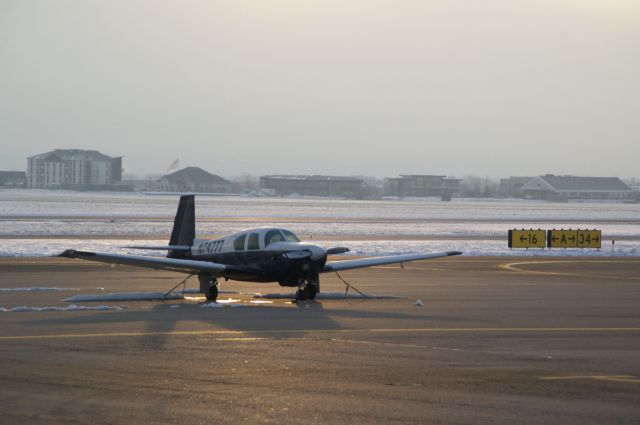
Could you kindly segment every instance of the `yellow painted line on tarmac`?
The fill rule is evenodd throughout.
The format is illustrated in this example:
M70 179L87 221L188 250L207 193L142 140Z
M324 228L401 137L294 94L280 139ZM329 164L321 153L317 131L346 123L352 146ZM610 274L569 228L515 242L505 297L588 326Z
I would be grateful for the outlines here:
M567 327L565 328L368 328L307 329L265 330L206 330L182 331L134 332L75 333L65 334L0 336L0 341L37 340L75 338L102 338L125 337L166 336L192 336L217 335L234 337L256 338L256 335L295 334L309 333L318 334L376 334L395 333L399 334L406 333L530 333L640 333L640 327L617 327L607 328L591 327L583 328Z
M622 261L616 260L612 261L594 260L574 260L570 261L526 261L507 263L502 263L498 265L499 268L508 271L526 274L547 275L564 276L583 277L605 279L628 280L640 280L640 277L630 276L593 275L586 273L552 272L554 271L527 270L519 267L520 266L534 264L554 264L567 263L571 264L580 263L638 263L638 261Z
M545 380L593 380L615 382L620 382L629 383L640 384L640 380L638 377L631 375L577 375L575 376L551 376L541 377L538 379Z

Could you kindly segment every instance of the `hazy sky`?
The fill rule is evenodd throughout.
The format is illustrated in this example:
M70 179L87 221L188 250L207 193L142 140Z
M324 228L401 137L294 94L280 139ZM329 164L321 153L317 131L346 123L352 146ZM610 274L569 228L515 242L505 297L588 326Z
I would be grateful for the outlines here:
M465 1L235 0L231 1L0 0L0 170L26 170L26 157L57 148L87 148L123 158L126 173L163 173L177 156L182 166L199 166L221 175L288 173L393 176L399 174L426 174L507 176L552 173L640 177L640 0Z

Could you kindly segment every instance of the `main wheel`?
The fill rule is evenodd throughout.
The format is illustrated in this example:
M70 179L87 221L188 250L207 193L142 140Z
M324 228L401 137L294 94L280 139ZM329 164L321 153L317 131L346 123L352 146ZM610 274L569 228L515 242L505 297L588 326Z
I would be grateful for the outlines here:
M308 298L310 300L315 300L318 290L317 286L313 284L309 284L307 287L309 291Z
M218 288L217 284L214 283L209 286L207 291L205 292L205 296L208 301L216 302L218 294Z

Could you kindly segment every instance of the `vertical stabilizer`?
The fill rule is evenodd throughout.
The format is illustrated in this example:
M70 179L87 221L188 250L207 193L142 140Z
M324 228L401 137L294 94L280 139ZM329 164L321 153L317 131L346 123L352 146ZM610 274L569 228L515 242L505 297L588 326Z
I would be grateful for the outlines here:
M177 212L175 217L173 229L169 243L169 245L192 246L195 236L195 195L181 195ZM168 256L171 257L184 256L184 252L169 251Z

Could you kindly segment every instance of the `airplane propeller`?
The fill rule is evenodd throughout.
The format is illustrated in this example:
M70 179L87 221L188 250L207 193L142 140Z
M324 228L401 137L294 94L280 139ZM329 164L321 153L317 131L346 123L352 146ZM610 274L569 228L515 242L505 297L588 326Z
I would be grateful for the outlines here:
M349 248L345 247L334 247L326 250L327 254L330 255L342 254L343 253L350 252Z

